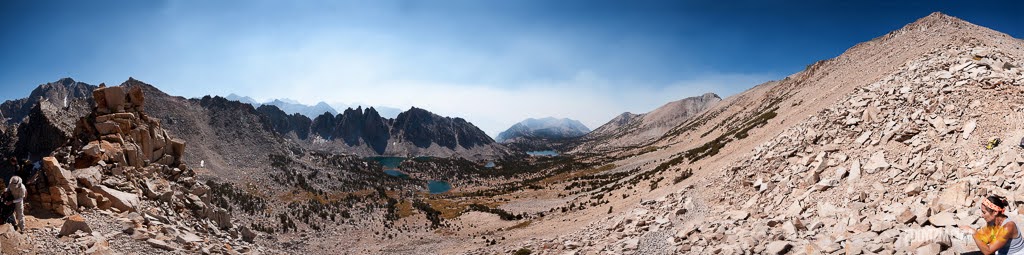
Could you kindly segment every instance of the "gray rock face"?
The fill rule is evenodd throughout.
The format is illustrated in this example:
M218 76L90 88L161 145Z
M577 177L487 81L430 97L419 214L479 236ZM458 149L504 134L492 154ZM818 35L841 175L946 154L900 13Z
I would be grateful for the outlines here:
M495 142L480 129L461 118L442 117L425 110L414 107L407 111L399 114L396 119L388 119L381 117L373 107L364 110L359 107L355 109L346 109L343 113L336 116L325 114L319 116L312 120L310 134L326 140L339 140L350 146L367 146L374 152L378 154L384 154L395 141L409 142L414 146L420 148L427 148L435 145L451 150L464 149L495 144Z
M75 122L78 118L87 114L85 109L70 108L62 109L58 106L53 104L48 101L39 101L32 109L30 113L23 123L18 126L18 137L16 145L16 155L32 155L36 156L47 155L59 147L66 144L71 140L75 126Z
M416 146L425 147L432 143L437 144L443 147L454 149L456 146L464 148L470 148L481 145L493 144L494 140L489 137L483 131L461 118L442 117L425 110L413 107L409 110L400 114L394 121L393 127L398 133L400 137L413 142Z
M56 106L62 108L66 105L71 105L74 101L81 100L91 101L91 92L97 86L75 81L70 78L64 78L57 81L40 85L32 91L28 97L4 102L0 105L0 120L10 124L20 123L23 119L29 115L33 107L40 101L47 101Z
M64 78L55 82L39 85L28 97L14 100L7 101L0 105L0 153L6 154L10 153L24 157L30 155L36 157L44 156L60 146L68 142L78 118L88 114L89 108L92 103L91 92L96 86L74 81L70 78Z
M499 142L504 142L510 139L519 138L562 139L579 137L585 135L591 130L578 121L566 118L558 119L551 117L547 118L537 119L530 118L518 123L514 125L504 132L499 133L496 140Z
M294 134L296 138L304 140L308 139L312 122L311 119L298 113L289 114L275 106L271 105L261 105L256 109L259 113L266 117L270 124L277 133L284 135Z

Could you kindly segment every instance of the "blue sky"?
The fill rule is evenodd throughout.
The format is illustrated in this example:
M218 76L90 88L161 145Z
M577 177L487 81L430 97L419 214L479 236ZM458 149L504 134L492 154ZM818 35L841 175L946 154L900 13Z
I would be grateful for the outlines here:
M92 84L119 84L130 76L155 85L169 94L193 97L234 93L259 99L290 98L306 103L359 103L403 108L418 106L442 115L464 117L492 135L527 117L567 117L577 119L593 129L624 111L647 112L667 102L708 92L729 96L766 81L785 77L816 61L837 56L847 48L899 28L936 10L1018 37L1024 36L1024 5L1019 2L945 1L844 1L837 3L814 1L389 1L2 1L0 7L0 100L25 97L35 86L67 76Z

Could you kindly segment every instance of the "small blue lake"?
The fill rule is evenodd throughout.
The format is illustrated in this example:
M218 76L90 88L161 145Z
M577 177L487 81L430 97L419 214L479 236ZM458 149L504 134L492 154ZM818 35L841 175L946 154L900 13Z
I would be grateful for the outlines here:
M526 152L528 155L533 156L557 156L559 155L558 152L557 152L553 150L546 150L542 151L532 151Z
M367 157L366 160L376 161L382 165L383 165L385 169L398 169L401 164L406 158L402 157L389 157L382 156L378 157Z
M495 167L495 163L493 161L489 161L491 162L486 163L485 168L493 168Z
M430 180L427 185L429 193L432 194L438 194L446 192L450 190L451 189L451 185L447 182L435 180Z

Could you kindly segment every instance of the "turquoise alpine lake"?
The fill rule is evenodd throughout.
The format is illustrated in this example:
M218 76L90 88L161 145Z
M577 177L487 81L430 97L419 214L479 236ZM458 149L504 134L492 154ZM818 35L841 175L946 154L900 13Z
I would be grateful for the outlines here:
M432 194L438 194L446 192L450 190L451 186L448 182L436 180L430 180L427 185L429 193Z
M559 155L558 152L557 152L553 150L546 150L542 151L531 151L527 152L528 155L533 156L557 156Z
M376 156L378 157L366 157L365 160L376 161L385 167L383 169L398 169L400 166L402 161L406 160L406 158L402 157Z

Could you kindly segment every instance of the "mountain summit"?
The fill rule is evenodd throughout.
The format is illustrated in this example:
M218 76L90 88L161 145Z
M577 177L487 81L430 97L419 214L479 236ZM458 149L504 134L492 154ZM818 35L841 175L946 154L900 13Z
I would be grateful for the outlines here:
M559 119L551 117L537 119L529 118L514 125L505 131L498 134L496 141L501 142L520 137L527 138L554 139L560 139L580 137L590 132L590 129L578 121L566 118Z

